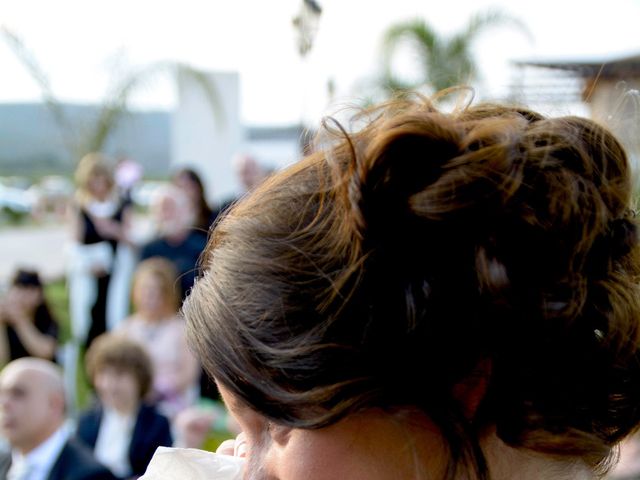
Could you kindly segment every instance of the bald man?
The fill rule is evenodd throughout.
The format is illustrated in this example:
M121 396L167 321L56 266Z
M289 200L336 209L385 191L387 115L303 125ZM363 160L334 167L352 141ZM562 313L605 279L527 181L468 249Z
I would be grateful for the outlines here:
M253 156L246 154L239 154L232 160L232 164L237 176L245 191L250 191L256 188L268 175L268 173L265 168L261 166Z
M206 244L206 236L194 229L195 211L186 194L173 185L169 185L159 191L154 197L152 204L152 213L157 224L159 236L142 247L140 255L140 261L155 257L164 258L172 262L178 273L181 297L183 300L193 285L198 271L197 266L200 255Z
M71 439L65 424L65 399L62 374L56 365L46 360L33 358L22 358L9 363L0 374L0 430L11 446L11 452L0 455L0 479L17 480L115 480L114 476L94 459L91 453Z

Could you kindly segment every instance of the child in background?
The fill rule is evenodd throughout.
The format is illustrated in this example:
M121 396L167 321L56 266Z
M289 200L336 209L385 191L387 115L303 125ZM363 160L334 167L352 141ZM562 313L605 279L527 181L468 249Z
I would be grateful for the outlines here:
M153 378L151 360L142 346L135 342L113 334L105 334L95 339L87 353L86 360L86 367L88 375L95 388L99 402L92 408L81 415L78 425L77 436L85 444L94 451L96 458L120 478L138 477L143 474L157 447L173 445L168 419L156 411L154 406L143 401L151 389Z

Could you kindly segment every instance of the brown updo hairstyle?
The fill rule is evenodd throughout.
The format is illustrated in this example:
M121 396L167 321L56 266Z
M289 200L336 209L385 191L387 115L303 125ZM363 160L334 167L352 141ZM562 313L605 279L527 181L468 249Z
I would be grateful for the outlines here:
M329 128L322 149L271 178L232 210L212 233L203 262L204 270L184 308L190 339L209 374L254 409L277 423L305 429L327 426L352 413L372 407L418 406L431 418L448 442L449 460L445 478L490 478L479 440L492 428L507 445L604 468L612 447L640 422L640 365L638 352L640 300L637 228L630 207L632 189L629 164L623 148L609 132L592 121L576 117L548 118L526 109L484 104L448 114L440 113L429 101L405 99L366 112L367 124L348 136L341 128ZM453 389L470 378L484 364L488 389L469 419Z

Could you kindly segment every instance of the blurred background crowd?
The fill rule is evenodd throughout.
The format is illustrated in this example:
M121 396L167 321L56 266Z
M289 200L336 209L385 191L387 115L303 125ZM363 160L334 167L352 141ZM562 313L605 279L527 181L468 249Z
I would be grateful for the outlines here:
M549 114L574 113L594 118L610 127L625 144L635 165L639 157L640 73L640 38L637 34L640 1L626 0L577 5L573 2L474 2L461 0L440 4L403 0L389 4L308 0L217 2L112 2L108 5L70 0L51 2L7 2L0 7L0 59L3 81L0 106L0 363L32 356L59 364L67 405L62 415L77 439L119 478L140 476L157 445L175 445L212 448L237 429L185 342L180 306L198 275L198 260L210 229L240 197L258 186L274 170L293 163L310 150L315 125L328 113L341 122L345 103L361 109L405 90L430 95L460 85L472 86L479 99L526 104ZM623 447L623 462L611 478L640 478L634 439ZM474 92L469 89L462 102L470 102ZM6 431L7 448L16 447Z

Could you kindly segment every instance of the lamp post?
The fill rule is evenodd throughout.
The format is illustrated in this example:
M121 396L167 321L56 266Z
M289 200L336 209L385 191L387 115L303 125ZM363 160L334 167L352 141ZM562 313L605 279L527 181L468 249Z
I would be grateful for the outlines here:
M296 33L296 44L301 60L301 100L300 123L301 134L300 137L300 149L303 155L309 153L310 141L313 135L309 132L304 127L307 104L307 72L308 74L307 61L308 55L311 50L318 31L320 17L323 10L315 0L303 0L298 13L293 19L293 26Z
M314 0L303 0L300 10L293 20L293 25L297 35L297 44L299 55L304 59L312 48L314 40L318 30L320 17L322 12L320 5Z

